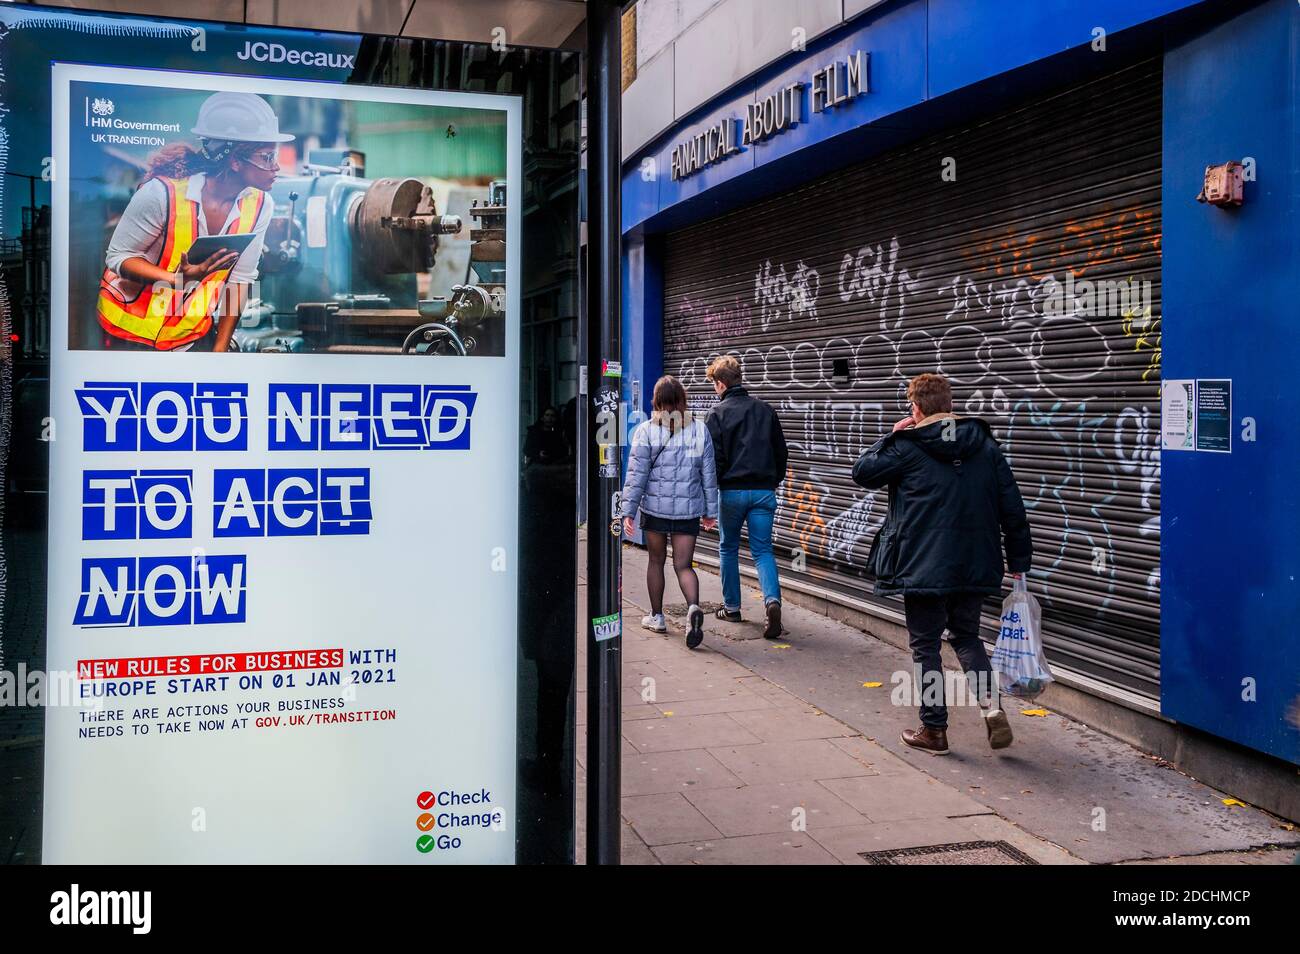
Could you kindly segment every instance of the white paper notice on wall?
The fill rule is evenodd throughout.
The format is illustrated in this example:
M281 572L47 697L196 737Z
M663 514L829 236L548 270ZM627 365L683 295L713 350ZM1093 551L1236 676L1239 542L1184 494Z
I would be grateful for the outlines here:
M1195 449L1195 381L1190 379L1162 380L1162 450L1191 451Z

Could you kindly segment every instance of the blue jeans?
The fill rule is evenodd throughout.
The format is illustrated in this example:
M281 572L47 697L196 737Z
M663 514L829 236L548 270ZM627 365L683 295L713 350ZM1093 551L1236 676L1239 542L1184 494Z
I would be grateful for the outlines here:
M777 566L772 547L773 529L777 504L774 490L722 490L720 505L720 560L724 605L728 610L739 611L741 603L739 560L741 526L748 521L750 551L756 567L765 605L781 600Z

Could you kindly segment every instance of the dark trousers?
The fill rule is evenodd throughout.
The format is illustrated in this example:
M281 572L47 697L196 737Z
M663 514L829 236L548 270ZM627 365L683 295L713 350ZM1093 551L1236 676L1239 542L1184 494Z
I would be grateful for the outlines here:
M971 685L968 697L986 703L996 685L987 654L980 637L980 612L984 597L978 594L958 594L939 596L905 594L904 599L906 621L914 664L915 688L920 700L920 719L924 726L946 730L948 720L943 690L943 672L941 656L941 638L946 628L950 634L950 642Z

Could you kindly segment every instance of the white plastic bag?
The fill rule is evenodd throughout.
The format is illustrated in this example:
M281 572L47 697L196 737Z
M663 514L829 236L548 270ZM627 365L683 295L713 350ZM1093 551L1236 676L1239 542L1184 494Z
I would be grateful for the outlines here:
M1036 697L1053 678L1044 656L1041 635L1041 611L1037 599L1028 592L1026 582L1023 577L1016 579L1011 592L1003 603L1000 629L991 662L993 669L999 674L999 689L1002 694L1028 699Z

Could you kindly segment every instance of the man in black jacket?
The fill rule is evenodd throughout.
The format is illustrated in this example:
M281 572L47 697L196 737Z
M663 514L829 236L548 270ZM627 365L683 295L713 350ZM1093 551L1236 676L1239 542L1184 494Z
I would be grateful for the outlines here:
M952 394L947 380L938 374L921 374L910 382L907 393L913 413L860 457L853 470L854 482L869 489L889 487L889 512L868 557L879 594L902 594L921 707L921 729L902 732L904 744L938 755L947 754L947 712L944 704L941 641L944 628L982 707L990 745L996 749L1010 745L1013 736L1004 711L993 705L995 678L980 636L980 610L986 596L1000 593L1004 569L1002 546L1005 542L1008 570L1017 576L1031 569L1032 542L1023 502L1013 474L987 424L976 418L959 418L952 413Z
M719 619L735 622L741 620L741 595L739 571L739 546L742 525L748 524L749 543L764 599L766 620L765 639L781 638L781 596L777 566L771 545L777 505L775 489L785 477L788 451L779 419L769 404L750 396L742 386L741 365L733 355L722 355L711 364L706 373L720 399L706 420L713 443L720 496L720 563L724 606L716 614Z

